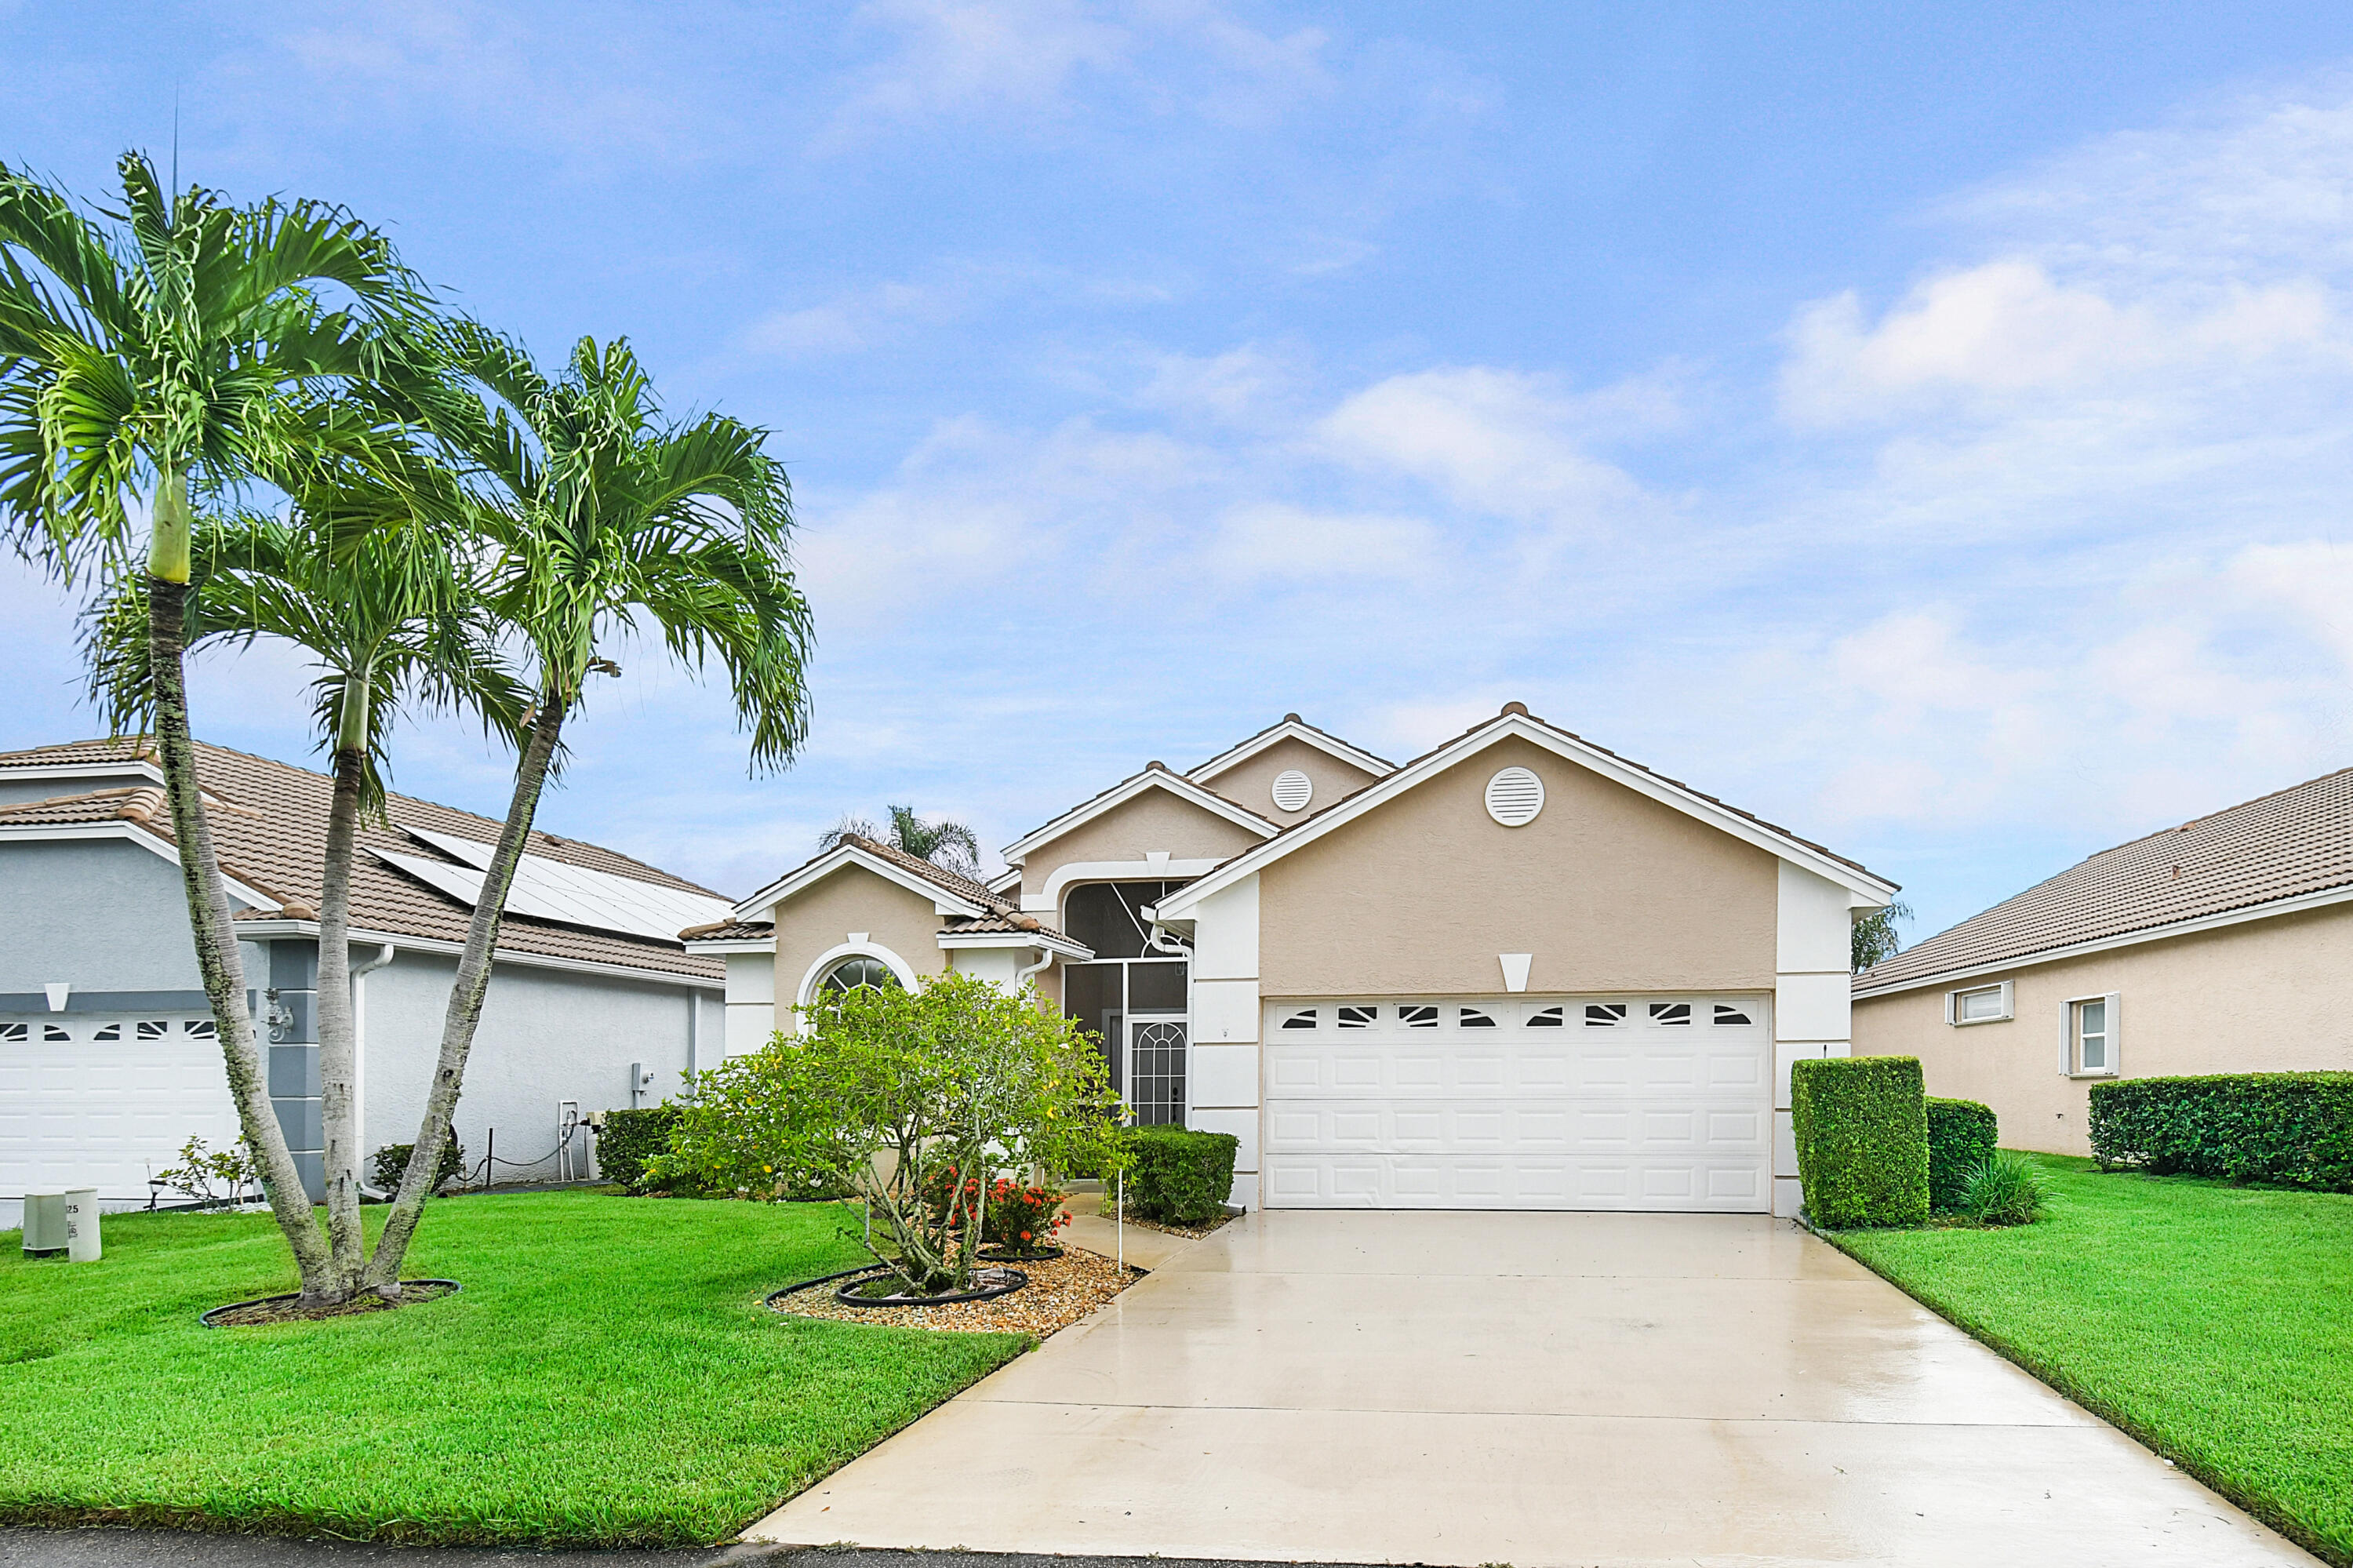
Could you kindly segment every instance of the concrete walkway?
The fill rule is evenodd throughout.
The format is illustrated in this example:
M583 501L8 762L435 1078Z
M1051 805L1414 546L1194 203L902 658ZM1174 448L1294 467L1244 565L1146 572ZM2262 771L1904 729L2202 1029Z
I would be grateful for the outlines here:
M1066 1330L786 1505L746 1534L780 1542L1087 1554L1455 1564L1787 1563L2023 1565L2311 1563L2315 1561L1811 1236L1766 1217L1575 1214L1280 1213L1252 1215L1166 1257L1160 1269L1086 1323Z

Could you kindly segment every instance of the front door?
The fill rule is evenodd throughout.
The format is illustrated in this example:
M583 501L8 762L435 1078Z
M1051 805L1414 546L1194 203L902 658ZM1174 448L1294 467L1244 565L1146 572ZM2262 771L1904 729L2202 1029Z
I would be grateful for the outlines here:
M1183 1125L1186 1121L1187 1027L1184 1014L1168 1015L1132 1015L1127 1018L1124 1092L1135 1123L1142 1125Z

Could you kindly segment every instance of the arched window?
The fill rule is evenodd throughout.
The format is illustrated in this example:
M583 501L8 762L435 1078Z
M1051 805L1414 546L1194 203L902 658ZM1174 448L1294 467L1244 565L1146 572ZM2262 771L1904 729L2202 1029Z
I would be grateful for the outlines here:
M843 993L861 987L881 991L901 989L901 982L890 967L879 959L860 954L847 957L838 961L824 973L816 989L821 993Z

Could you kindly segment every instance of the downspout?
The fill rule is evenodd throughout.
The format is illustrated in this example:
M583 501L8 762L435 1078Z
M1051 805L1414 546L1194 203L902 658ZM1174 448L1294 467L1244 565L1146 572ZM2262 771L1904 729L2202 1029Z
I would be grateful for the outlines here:
M1042 957L1037 963L1017 969L1013 979L1016 991L1032 977L1050 967L1057 956L1051 948L1040 948Z
M389 965L396 955L396 946L389 942L382 943L375 958L349 970L353 1013L353 1058L352 1118L355 1145L353 1155L359 1184L364 1193L368 1189L362 1146L365 1144L364 1098L366 1024L364 980L368 975Z

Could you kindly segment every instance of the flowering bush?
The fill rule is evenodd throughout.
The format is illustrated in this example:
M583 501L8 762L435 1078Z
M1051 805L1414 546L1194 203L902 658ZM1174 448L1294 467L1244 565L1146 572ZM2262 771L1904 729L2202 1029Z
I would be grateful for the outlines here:
M976 1176L961 1178L955 1166L944 1166L929 1180L923 1195L928 1211L959 1239L976 1206L983 1209L983 1245L1031 1255L1050 1246L1071 1218L1061 1208L1067 1193L1058 1187L997 1176L990 1181L985 1206L976 1202L980 1179Z
M853 988L805 1009L806 1033L775 1036L768 1046L692 1079L667 1153L647 1162L648 1179L764 1200L821 1188L849 1192L863 1203L865 1225L852 1234L914 1294L968 1287L976 1249L958 1245L975 1210L986 1210L976 1171L1062 1171L1119 1163L1113 1135L1117 1102L1105 1083L1102 1056L1074 1024L1028 990L1009 995L990 983L952 970L913 991ZM1007 1213L1031 1216L1042 1205L1009 1192Z

